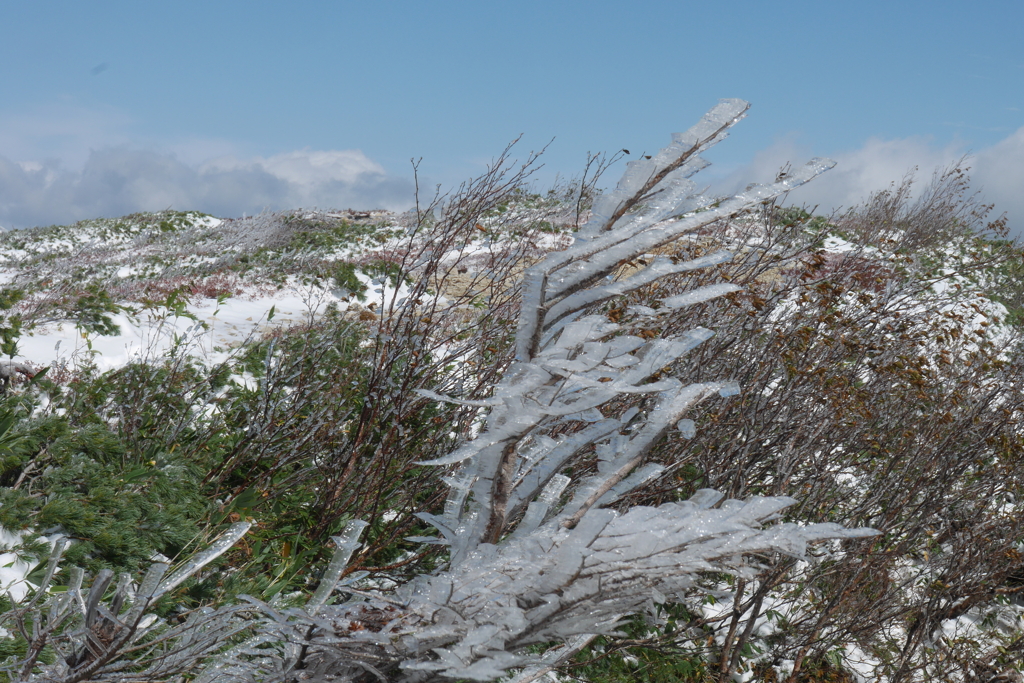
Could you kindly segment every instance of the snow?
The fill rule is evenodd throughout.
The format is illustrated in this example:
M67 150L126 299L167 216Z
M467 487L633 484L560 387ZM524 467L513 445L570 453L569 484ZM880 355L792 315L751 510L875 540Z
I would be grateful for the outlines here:
M197 299L185 307L189 315L176 316L164 311L149 311L137 317L120 314L111 316L121 333L109 336L86 334L70 323L53 324L30 331L19 340L19 359L41 367L56 365L70 368L90 360L101 372L117 368L128 363L158 358L167 354L177 342L186 341L192 355L208 364L222 363L242 344L276 330L310 323L320 318L331 304L341 311L348 310L352 304L348 299L338 297L334 289L326 286L303 284L291 276L280 290L250 289L241 295L220 301L210 298ZM371 288L368 299L378 304L378 310L408 294L408 287L404 284L397 288L357 275Z
M9 595L13 601L17 602L24 598L30 587L25 578L33 567L35 563L21 559L14 552L2 552L12 549L21 543L23 536L22 534L9 531L0 527L0 594Z
M113 320L120 329L120 334L109 336L85 334L70 323L52 325L32 331L19 341L20 355L27 361L40 366L76 364L88 358L94 361L99 370L104 371L120 367L130 362L163 356L173 347L176 338L187 338L201 359L214 363L225 359L230 349L239 345L248 339L278 328L291 326L315 316L316 311L305 311L302 294L291 288L285 288L275 295L249 300L240 297L229 299L220 304L214 299L202 299L186 308L197 320L184 316L163 316L152 314L139 318L130 318L124 314L113 315ZM272 306L275 310L274 319L266 320Z
M29 556L21 556L14 551L23 541L27 534L11 531L0 527L0 595L9 596L15 603L24 598L28 591L36 587L25 579L42 558L33 558ZM41 540L47 543L52 547L64 534L57 533L42 536ZM4 629L0 629L1 637Z

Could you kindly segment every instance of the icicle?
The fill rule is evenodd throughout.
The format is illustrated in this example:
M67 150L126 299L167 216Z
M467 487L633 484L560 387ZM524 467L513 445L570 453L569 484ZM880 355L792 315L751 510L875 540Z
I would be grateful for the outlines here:
M618 484L614 486L595 503L595 507L600 507L610 505L624 495L637 488L657 479L665 470L664 466L654 463L650 463L638 469Z
M565 327L555 343L555 349L574 349L584 343L608 336L618 331L619 325L609 322L605 316L590 315L573 322ZM537 358L543 358L545 354L541 354Z
M750 105L746 101L735 99L724 99L705 114L701 121L684 133L677 133L672 136L672 143L650 159L635 160L628 163L626 171L614 190L600 197L594 202L591 219L579 230L585 237L609 228L609 221L622 210L623 205L640 191L654 178L672 165L684 163L709 147L724 139L726 130L742 118ZM704 167L699 162L695 166Z
M473 407L492 407L496 405L500 405L500 401L495 399L473 400L464 400L448 396L424 389L414 389L415 393L435 401Z
M154 597L158 597L174 588L194 574L207 564L221 555L233 546L251 527L251 522L236 522L215 541L203 551L194 556L180 568L176 570L161 583L158 590L154 593Z
M418 465L435 466L443 466L457 464L465 461L476 455L488 445L492 445L494 443L481 443L478 436L478 440L468 442L446 456L426 461L417 461L414 463Z
M568 485L572 481L569 477L559 474L553 476L541 493L539 500L545 503L550 504L556 503Z
M661 299L664 306L674 309L689 306L741 290L742 288L736 285L729 283L723 283L703 287L678 295Z
M601 440L621 428L622 424L618 419L609 419L598 423L594 423L579 432L572 434L550 451L544 459L532 465L529 470L523 473L513 487L508 507L515 509L534 497L556 474L570 457L587 444Z
M638 363L627 368L621 373L618 382L622 384L638 384L684 355L697 346L712 337L714 333L704 328L697 328L677 337L670 339L656 339L644 346Z
M442 479L450 488L450 492L445 504L444 513L445 520L457 520L461 514L475 478L464 473L454 477L446 477Z
M91 628L95 622L98 616L98 608L102 597L113 578L114 574L112 570L103 568L96 576L90 589L86 604L85 615L85 624L86 628Z
M543 522L546 515L550 509L550 504L539 501L533 501L528 504L527 509L519 523L517 524L513 534L513 538L519 537L523 537L534 532Z
M522 290L522 304L520 309L524 312L520 316L516 350L516 359L522 362L528 361L532 354L532 347L537 331L538 320L533 314L542 310L544 302L544 291L547 279L545 273L539 267L535 266L528 269L524 275Z
M542 524L549 511L558 503L563 492L571 481L569 477L559 474L555 474L544 488L536 500L528 505L527 510L514 532L514 536L520 537L530 534Z
M595 451L598 457L597 465L598 473L603 474L614 470L618 466L616 465L623 448L629 443L629 437L621 434L615 434L604 443L600 443L595 446Z
M526 467L545 458L549 452L557 446L559 442L549 436L543 435L538 435L531 438L527 444L519 450L521 466Z
M734 215L760 203L790 191L833 166L835 162L825 159L814 159L804 166L794 170L784 179L767 186L756 186L705 211L646 228L638 226L626 229L612 231L565 252L572 255L551 261L551 268L557 268L568 263L579 263L583 265L564 274L551 271L552 282L556 283L546 295L549 299L573 291L602 273L610 273L620 262L631 260L700 227Z
M697 508L706 509L718 504L724 498L723 494L713 489L700 489L685 502Z
M39 589L36 594L28 604L28 607L34 607L46 593L49 588L54 575L58 569L58 565L67 544L67 539L64 537L59 537L55 542L50 554L47 564L46 571L42 580L39 585Z
M722 383L718 392L721 397L731 397L740 394L741 390L740 384L736 381L728 381Z
M563 317L585 307L612 297L634 291L669 275L710 267L731 261L734 256L729 252L723 250L694 260L678 263L666 257L656 257L651 264L632 276L604 286L596 286L570 295L550 307L544 318L544 327L548 328Z
M682 437L686 439L691 439L695 437L696 433L696 429L694 421L690 419L682 419L677 422L676 427L680 432Z
M156 562L151 565L135 594L132 606L122 620L123 623L133 626L139 623L147 607L151 604L153 600L161 594L161 580L170 566L162 562Z
M314 616L326 602L335 588L352 554L360 545L359 538L369 523L362 520L351 520L346 526L342 534L331 538L336 543L336 549L316 591L306 604L307 613Z

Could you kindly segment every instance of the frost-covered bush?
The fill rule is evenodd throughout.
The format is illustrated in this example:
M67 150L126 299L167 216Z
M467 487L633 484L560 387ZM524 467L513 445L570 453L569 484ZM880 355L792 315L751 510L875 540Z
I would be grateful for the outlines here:
M85 593L81 572L74 573L65 591L46 598L43 592L1 617L0 626L17 631L25 646L0 667L14 680L166 680L188 673L201 681L226 681L495 679L513 669L549 666L577 650L594 635L612 633L623 618L663 602L689 600L701 576L711 572L753 579L759 567L750 557L803 556L808 543L873 535L834 524L776 523L779 512L795 501L785 497L754 497L738 502L706 489L688 500L633 506L629 497L640 487L664 475L667 465L648 461L653 448L673 429L692 436L689 414L704 400L735 395L739 388L730 376L684 384L670 370L714 334L701 326L671 334L660 333L659 316L736 292L738 287L725 281L658 299L654 307L634 306L610 315L599 308L673 276L729 263L734 256L723 249L685 260L657 253L670 244L694 238L703 227L756 208L831 167L832 161L815 160L767 186L754 186L727 200L702 194L689 178L707 165L699 154L722 139L749 107L744 101L725 100L657 155L631 163L615 190L599 197L569 248L549 254L525 269L521 293L492 277L490 296L472 298L487 307L519 292L518 322L513 335L505 318L485 327L499 353L503 329L515 353L508 368L487 385L464 391L474 372L456 366L448 383L415 387L423 399L484 410L474 436L442 455L418 462L419 467L443 468L449 491L443 510L418 515L437 532L412 540L442 547L447 563L390 591L358 584L359 574L343 578L364 523L350 522L313 596L304 602L244 600L237 605L199 610L170 619L146 615L157 599L229 547L246 528L238 525L203 554L163 579L167 566L156 564L137 589L125 578L110 598L103 595L113 576L101 573ZM391 299L381 319L410 321L409 326L393 325L381 350L415 366L421 357L402 354L423 344L424 330L410 322L434 319L439 310L423 311L439 255L422 246L418 257L399 254L420 269L423 294ZM508 188L498 166L460 198L444 204L440 217L420 213L409 234L472 231ZM553 640L565 644L540 658L526 648ZM490 264L510 275L507 258L496 252ZM402 380L390 365L379 386ZM473 327L452 340L473 342Z
M664 440L651 455L654 462L686 462L688 475L731 496L788 495L799 499L789 518L871 527L883 532L859 553L822 553L820 561L801 565L777 556L757 580L734 584L731 608L707 609L694 624L720 638L709 649L687 644L709 658L758 649L757 663L805 675L815 661L900 680L958 680L983 660L996 669L1018 663L1022 637L1019 599L1024 527L1019 506L1024 485L1024 363L1021 328L994 299L1010 300L1021 283L1012 277L1021 249L1005 241L1001 220L987 221L987 209L970 193L960 168L939 172L915 200L906 183L868 199L866 205L827 221L793 209L765 206L759 216L718 228L706 237L748 245L726 274L744 291L721 301L668 315L662 329L679 330L700 322L720 332L675 369L679 378L695 383L726 375L739 380L743 391L732 401L701 405L692 417L700 427L691 439ZM686 289L708 285L708 274L697 273L668 287ZM651 505L661 499L655 489L637 500Z

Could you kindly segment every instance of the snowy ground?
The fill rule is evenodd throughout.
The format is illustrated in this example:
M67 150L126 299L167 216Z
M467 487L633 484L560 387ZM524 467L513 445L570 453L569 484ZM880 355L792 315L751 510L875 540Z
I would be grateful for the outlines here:
M400 230L389 225L390 214L375 215L373 225L353 224L334 214L297 212L228 222L198 214L159 214L90 221L81 224L0 234L0 286L19 288L27 296L12 309L32 321L48 315L47 307L60 304L60 295L75 295L91 285L99 287L129 311L110 316L120 334L104 335L86 333L71 321L30 324L19 339L16 359L38 367L71 368L89 362L102 372L133 361L162 357L176 344L186 343L189 353L211 364L224 360L233 348L273 330L311 322L333 305L343 312L352 305L329 280L308 276L310 264L331 263L386 246L387 238ZM367 305L395 294L359 271L355 274L367 287ZM192 288L179 298L185 307L176 311L160 303L176 287ZM301 238L318 229L324 230L325 242L305 244ZM144 304L148 296L157 303Z
M34 566L33 562L22 559L14 553L2 551L17 546L21 541L21 536L0 528L0 594L9 595L14 602L21 600L27 592L29 587L24 579Z
M344 311L350 304L322 287L304 287L290 283L274 293L253 297L233 297L220 302L214 299L198 299L185 308L192 317L150 312L136 318L121 314L112 317L121 334L109 336L84 334L71 323L49 325L32 331L19 341L20 358L39 367L73 365L91 357L100 371L121 367L127 363L165 355L175 343L187 342L191 353L212 364L224 360L230 352L248 339L257 338L272 330L310 322L325 310L328 304L333 303Z

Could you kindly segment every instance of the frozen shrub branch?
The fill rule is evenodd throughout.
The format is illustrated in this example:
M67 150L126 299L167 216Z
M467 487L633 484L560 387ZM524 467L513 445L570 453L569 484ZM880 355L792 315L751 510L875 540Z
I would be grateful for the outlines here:
M86 671L77 659L45 668L35 659L18 661L20 679L81 680L108 665L108 680L154 680L199 663L215 645L223 648L199 675L197 681L423 681L441 678L492 680L517 667L551 666L594 634L613 633L623 618L656 603L687 598L704 572L726 572L751 579L757 573L746 557L780 554L801 557L808 543L873 534L828 523L801 525L774 521L793 500L782 496L730 500L704 489L688 501L625 507L623 497L664 475L667 466L649 461L649 453L672 428L693 429L684 417L709 396L737 394L738 386L727 377L686 384L668 370L714 334L700 326L669 335L629 325L657 316L650 308L613 317L599 312L597 306L677 275L727 263L732 255L722 251L683 261L651 253L710 224L751 211L830 168L834 162L816 159L769 185L753 185L736 197L723 199L703 195L689 178L707 165L699 154L724 138L750 107L742 100L723 100L697 124L652 158L631 162L615 190L599 198L571 246L524 268L511 366L467 397L451 396L416 385L420 398L488 409L477 436L439 457L422 457L419 464L445 468L450 489L441 514L419 513L439 534L412 539L447 547L448 565L401 585L393 595L355 588L360 573L344 576L364 525L354 521L336 541L337 550L315 593L303 608L249 599L250 605L197 613L192 622L165 630L157 666L119 640L121 663L112 655ZM434 211L419 211L401 266L422 276L404 301L383 301L373 367L381 368L411 345L426 345L424 301L442 263L438 245L459 243L524 175L505 172L506 153L487 173L446 204L435 224L426 225ZM165 580L158 564L141 586L131 616L164 586L174 586L236 540L230 535ZM736 291L727 281L658 299L667 313ZM525 647L554 640L568 644L559 655L542 660L525 653ZM432 237L415 251L412 242L430 228ZM93 582L98 596L111 578L102 575ZM335 590L353 596L348 602L331 603ZM85 626L97 623L86 606ZM636 270L619 278L628 263ZM372 396L374 410L385 397ZM519 272L506 265L505 278Z
M785 499L756 499L744 504L731 501L718 510L695 514L721 498L709 491L690 503L634 508L622 515L605 507L665 472L663 465L645 464L647 453L692 407L710 395L736 393L731 382L683 383L661 372L713 335L699 327L676 336L649 339L627 333L623 326L591 311L593 306L671 275L725 262L731 257L725 252L681 263L660 256L624 281L610 278L619 267L709 224L747 211L792 189L834 165L818 159L769 186L752 186L739 196L724 201L698 194L689 176L707 165L698 154L719 140L747 112L747 102L726 99L654 158L631 163L615 191L597 200L591 218L567 250L551 254L526 270L514 363L487 403L491 407L482 433L447 456L425 464L458 467L449 479L451 490L443 516L420 515L437 528L452 554L449 571L415 582L407 602L432 623L439 639L456 641L442 650L432 644L437 660L405 662L405 669L440 671L446 676L486 680L524 662L515 651L532 643L607 631L655 594L680 598L698 572L714 570L742 571L742 556L758 551L800 555L807 541L865 535L830 525L759 527L789 501ZM574 457L589 448L598 455L597 472L579 481L563 496L570 482L560 473ZM683 308L736 290L726 282L661 300L664 309ZM605 414L601 409L629 393L652 396L647 409ZM567 420L588 422L585 428L556 438L546 435L550 428Z

